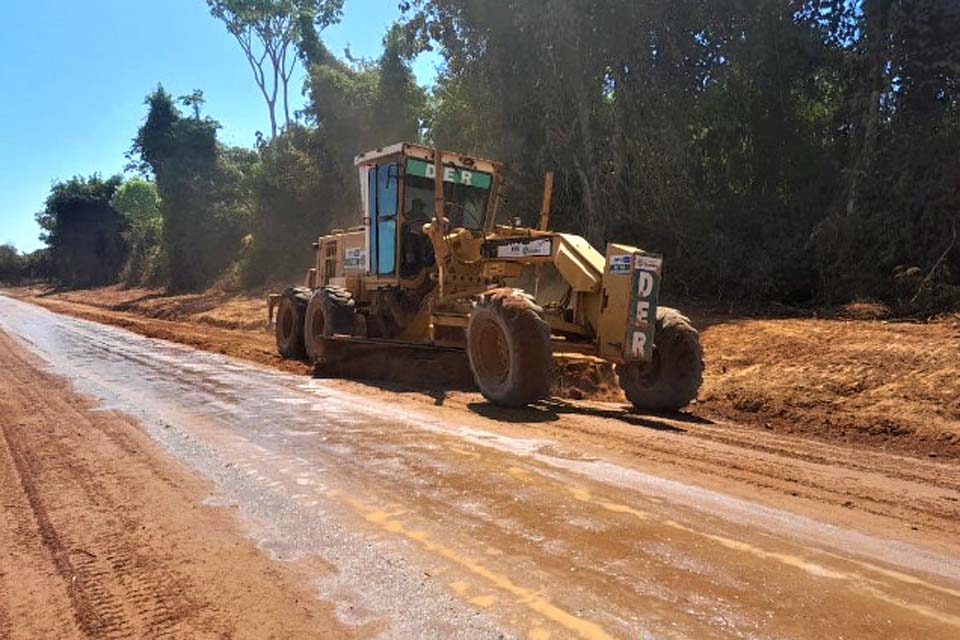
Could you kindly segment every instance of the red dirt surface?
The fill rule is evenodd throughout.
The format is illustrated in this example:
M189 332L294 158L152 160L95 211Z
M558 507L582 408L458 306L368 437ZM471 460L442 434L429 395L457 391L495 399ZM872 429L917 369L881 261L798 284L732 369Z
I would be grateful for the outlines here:
M698 405L703 410L762 428L879 447L889 447L927 456L957 457L960 453L960 318L954 317L928 323L806 319L738 320L710 326L701 333L709 367Z
M210 488L166 454L128 418L113 412L93 409L92 402L70 391L68 382L43 372L36 361L4 334L0 332L0 637L9 640L96 638L335 638L356 637L361 631L347 629L337 622L331 605L315 599L296 564L279 565L265 556L239 531L229 508L199 506Z
M891 322L880 320L848 319L841 316L883 316L872 305L866 315L860 307L831 319L747 319L703 314L692 317L700 331L706 359L705 381L697 402L689 408L692 415L723 419L759 429L928 457L960 458L960 315L925 323ZM116 285L95 289L59 292L47 289L15 289L6 292L56 311L128 328L139 333L298 372L310 373L308 365L279 359L266 319L265 290L241 294L218 291L172 296L150 289L126 289ZM553 393L560 398L624 402L610 366L593 358L573 356L560 359ZM417 373L440 370L455 388L463 385L465 358L419 369ZM352 370L334 371L330 375L362 376L360 362ZM416 384L443 385L443 380L430 379Z

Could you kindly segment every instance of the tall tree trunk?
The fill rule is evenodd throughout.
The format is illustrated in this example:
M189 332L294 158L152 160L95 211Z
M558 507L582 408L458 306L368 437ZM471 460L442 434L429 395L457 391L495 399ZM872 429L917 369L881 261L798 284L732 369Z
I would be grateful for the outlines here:
M879 126L881 97L886 88L885 83L886 51L885 42L888 34L893 4L892 0L886 0L882 2L868 3L866 7L866 34L868 49L865 63L867 80L868 96L861 122L862 140L849 165L851 170L845 210L848 217L856 217L860 189L864 180L872 169L875 154Z
M285 127L287 130L290 126L291 122L289 104L288 87L290 78L285 76L283 79L283 84L282 93L285 121Z
M267 102L269 115L271 127L271 138L275 138L277 134L276 106L275 100L271 100L267 97L266 102Z

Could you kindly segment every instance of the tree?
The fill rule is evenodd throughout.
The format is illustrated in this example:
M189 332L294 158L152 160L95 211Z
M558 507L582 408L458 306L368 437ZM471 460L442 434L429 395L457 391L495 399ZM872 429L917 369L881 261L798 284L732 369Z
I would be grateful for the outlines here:
M243 149L225 148L218 144L216 134L220 124L200 112L202 94L195 92L180 100L194 111L191 117L184 117L169 94L161 86L146 98L148 114L133 143L130 153L134 165L149 171L155 177L162 218L162 247L171 288L175 290L193 290L207 285L225 269L235 257L242 237L248 232L252 206L251 177L256 171L257 158L255 152Z
M404 33L400 24L394 24L389 29L383 40L384 50L377 64L377 69L379 74L376 95L371 106L372 112L373 127L383 144L399 141L417 141L420 137L420 126L426 103L425 92L417 84L411 69L410 60L411 53L404 38Z
M938 0L536 0L411 0L403 2L404 22L388 30L378 59L339 59L325 47L317 32L340 17L340 0L209 0L209 7L241 44L271 113L271 137L258 136L256 151L220 145L216 121L204 115L202 91L176 100L160 87L147 98L148 112L130 151L131 166L155 181L129 181L113 194L98 176L57 184L40 217L50 245L47 261L54 275L68 281L106 277L131 247L126 273L151 271L132 262L167 264L174 289L201 287L241 261L247 283L295 276L309 259L309 238L335 227L356 223L359 201L353 155L403 139L500 159L507 169L502 214L535 223L544 170L556 171L552 222L557 229L583 234L598 247L614 239L663 253L669 270L665 292L727 302L833 303L875 296L914 314L960 306L960 3ZM409 64L416 52L437 47L445 61L429 97L416 83ZM296 64L306 66L308 99L302 122L292 122L287 91Z
M129 284L141 284L157 282L162 275L162 237L163 221L160 207L161 201L155 183L138 177L127 179L117 190L111 201L112 207L124 217L126 229L123 234L128 247L128 256L120 275L121 280Z
M578 231L599 247L609 240L629 241L664 254L671 273L666 285L682 293L722 299L813 301L880 295L893 302L895 266L923 264L922 273L956 283L960 266L960 241L953 241L957 210L958 86L960 19L959 5L935 0L881 0L865 3L842 0L665 0L640 3L630 0L545 0L534 7L522 0L414 0L405 3L407 39L422 48L439 47L446 61L429 106L427 134L437 145L495 157L507 162L511 213L534 220L543 170L557 170L553 218L560 228Z
M0 246L0 283L9 284L19 284L24 276L26 265L25 255L23 257L12 243L7 243Z
M115 281L126 257L126 244L123 238L126 222L111 205L112 197L123 180L118 175L104 180L96 173L87 178L76 177L64 182L55 183L42 211L36 214L37 222L43 231L41 238L49 247L52 276L60 281L73 286L102 284Z
M271 126L271 137L276 137L278 129L277 104L281 100L285 127L292 122L289 100L289 84L298 62L295 49L301 39L303 25L309 25L311 35L316 36L316 27L320 30L338 21L342 12L343 0L207 0L212 15L223 22L239 44L249 64L256 83L267 105Z
M45 280L49 280L52 276L50 261L50 253L48 248L41 248L23 256L24 264L23 280L30 281Z
M253 239L252 251L244 267L243 277L246 284L261 284L270 279L296 278L310 260L312 252L308 239L315 237L336 223L332 209L349 193L337 190L342 186L336 176L328 174L330 163L320 144L320 137L317 130L294 124L259 148L260 169L254 180L254 215L252 223Z

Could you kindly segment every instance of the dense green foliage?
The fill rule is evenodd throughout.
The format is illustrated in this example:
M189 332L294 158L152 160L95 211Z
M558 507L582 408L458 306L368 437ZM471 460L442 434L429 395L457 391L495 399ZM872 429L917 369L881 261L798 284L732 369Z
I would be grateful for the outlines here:
M359 225L360 189L353 158L357 153L400 140L417 140L420 135L420 116L426 105L425 93L415 82L402 48L404 43L400 29L395 26L385 37L385 50L379 60L345 63L331 54L308 27L310 46L303 48L303 56L310 70L309 102L305 112L307 124L290 126L282 134L260 146L261 171L256 182L256 199L253 226L254 244L244 270L245 283L260 283L271 278L300 276L312 257L311 240L332 227Z
M194 106L194 114L185 117L161 86L147 97L148 115L133 144L132 153L138 167L154 176L160 200L162 243L169 283L174 290L193 289L207 285L229 265L241 246L241 240L249 226L252 197L251 181L259 162L256 152L238 148L224 148L218 144L216 134L219 124L211 118L201 116L202 100L195 93L182 100Z
M960 305L960 32L960 3L944 0L416 0L401 2L405 21L389 28L379 60L340 59L325 48L319 32L338 20L342 3L336 0L235 0L208 4L240 41L297 53L277 60L306 67L308 103L302 114L275 117L276 105L287 103L274 92L265 96L276 131L253 151L219 145L216 121L202 115L202 93L181 98L187 114L160 88L147 98L147 116L131 149L136 167L156 182L153 197L147 182L125 185L93 178L56 185L40 220L47 232L53 272L68 282L100 281L121 275L128 282L165 280L176 289L201 287L231 268L248 284L298 277L310 259L310 239L331 228L359 223L359 188L352 162L353 154L401 140L418 141L502 160L508 168L502 213L535 223L544 170L556 171L553 226L582 234L598 246L615 239L665 254L668 291L711 301L834 303L861 297L881 298L905 312L924 313ZM445 63L430 94L418 87L409 68L412 57L426 48L438 49Z
M112 207L125 218L125 230L123 234L128 250L126 261L120 274L121 280L128 284L147 284L161 282L164 276L163 270L162 234L163 222L160 207L161 200L155 184L142 178L132 178L123 183L116 191L111 202Z
M12 283L20 281L23 273L23 257L18 251L14 245L8 243L0 246L0 283Z
M666 254L669 287L687 294L719 299L830 301L868 295L897 302L897 274L915 266L925 275L937 265L928 283L956 284L960 275L960 250L951 249L960 205L956 157L960 144L957 91L960 80L960 4L938 0L882 1L673 0L669 2L558 0L420 0L410 5L408 30L421 47L438 43L447 63L434 95L430 129L439 145L492 155L506 161L514 172L510 208L534 221L539 178L545 168L558 170L557 222L599 244L617 238Z
M51 273L57 280L75 286L108 283L115 279L126 257L126 247L123 237L126 222L111 205L111 200L121 181L120 175L104 179L95 174L87 178L75 177L65 182L55 182L42 211L36 214L37 222L44 231L42 237L49 247Z
M21 254L13 245L8 243L0 246L0 283L17 285L35 281L49 279L51 275L49 267L49 251L45 249L40 249L28 254Z

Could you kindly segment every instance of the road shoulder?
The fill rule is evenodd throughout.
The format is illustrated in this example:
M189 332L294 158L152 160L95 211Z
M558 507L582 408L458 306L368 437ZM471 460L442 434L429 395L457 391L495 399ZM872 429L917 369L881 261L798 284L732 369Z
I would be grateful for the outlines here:
M334 638L366 635L338 624L330 604L316 599L305 582L306 574L296 564L272 561L242 534L230 509L203 505L210 488L158 448L128 417L101 408L71 391L66 381L49 374L11 338L0 332L0 558L0 637L15 640L40 637L76 638L177 637L206 638Z

